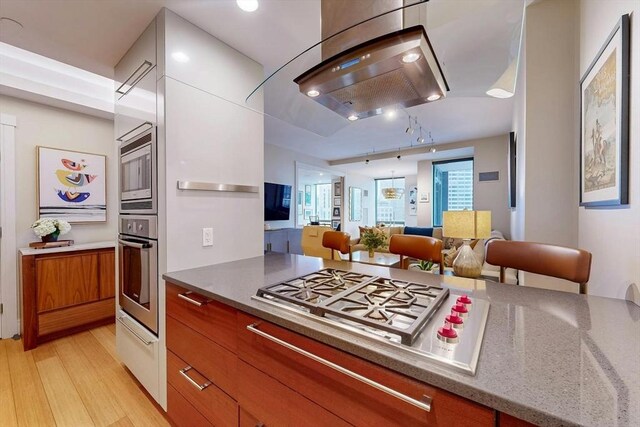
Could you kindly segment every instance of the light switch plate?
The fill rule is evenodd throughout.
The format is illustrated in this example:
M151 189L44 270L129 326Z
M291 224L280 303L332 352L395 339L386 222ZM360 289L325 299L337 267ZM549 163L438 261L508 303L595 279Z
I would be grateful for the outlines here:
M202 246L204 247L213 246L213 229L211 228L203 228L202 231Z

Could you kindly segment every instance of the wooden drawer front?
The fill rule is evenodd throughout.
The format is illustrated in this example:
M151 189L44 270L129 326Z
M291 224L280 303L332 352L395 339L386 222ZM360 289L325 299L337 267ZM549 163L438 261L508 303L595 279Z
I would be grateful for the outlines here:
M191 369L183 374L179 371L191 366L170 351L167 351L167 375L168 383L172 386L189 402L214 425L221 426L238 426L238 407L237 403L214 384L210 380L195 369ZM204 390L199 390L196 385L190 382L184 375L186 375L193 381L202 386L209 384Z
M237 355L208 339L203 335L191 329L171 316L167 316L167 347L175 354L187 362L229 395L235 398L237 393Z
M408 378L387 369L269 323L240 313L238 322L239 336L239 357L349 422L355 424L380 425L442 425L471 426L494 425L494 411L490 409L452 394ZM429 412L357 380L248 330L245 326L257 322L261 331L358 374L421 402L424 396L431 397L431 408ZM249 409L252 414L258 413Z
M246 413L241 420L241 425L250 425L246 421L259 420L254 426L262 425L267 426L321 426L336 427L349 425L347 422L265 374L246 363L239 361L239 403L241 408L253 415L248 417ZM360 425L372 425L361 420Z
M167 282L166 309L168 314L175 318L179 319L193 329L219 344L235 353L237 349L236 316L236 310L225 305L209 299L196 293L190 293L186 289ZM203 305L198 306L179 297L180 294L200 303Z
M46 312L38 315L38 335L40 336L59 331L76 327L110 318L115 320L115 298L74 306L59 310Z
M99 300L98 269L98 254L94 254L52 257L36 259L37 312L41 312L69 306Z
M168 415L176 426L183 427L208 427L213 425L202 415L173 387L169 384L167 387L167 395Z
M110 251L108 252L101 252L98 254L99 270L99 287L100 299L110 298L115 296L115 251Z

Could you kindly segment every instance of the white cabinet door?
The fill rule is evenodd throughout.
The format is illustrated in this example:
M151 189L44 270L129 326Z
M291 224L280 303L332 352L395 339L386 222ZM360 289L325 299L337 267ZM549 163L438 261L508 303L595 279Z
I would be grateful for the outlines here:
M120 141L125 141L147 130L156 124L156 79L156 67L154 67L125 95L115 101L115 124L116 138Z

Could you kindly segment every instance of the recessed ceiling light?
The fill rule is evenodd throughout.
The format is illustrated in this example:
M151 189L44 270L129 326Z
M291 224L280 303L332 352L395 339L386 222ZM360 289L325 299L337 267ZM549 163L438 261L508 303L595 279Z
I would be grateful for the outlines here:
M435 153L437 151L435 147L433 147L430 149L431 153Z
M358 116L354 114L353 114L349 116L348 115L348 120L350 121L354 121L358 120Z
M434 94L427 97L428 102L429 101L433 101L437 100L441 98L441 95L439 94Z
M259 5L258 0L237 0L236 2L239 8L247 12L252 12L258 9Z
M513 92L500 88L492 88L486 92L486 94L495 98L505 99L511 97L515 94Z
M190 60L189 56L184 53L185 52L178 51L172 53L172 58L176 61L181 63L185 63L189 61Z
M318 90L312 89L307 92L307 95L310 97L316 97L320 95L320 92Z
M396 117L396 110L392 109L390 110L388 110L385 114L388 119L392 119Z
M402 62L407 63L411 63L417 61L420 57L421 56L417 53L413 52L407 54L402 57Z

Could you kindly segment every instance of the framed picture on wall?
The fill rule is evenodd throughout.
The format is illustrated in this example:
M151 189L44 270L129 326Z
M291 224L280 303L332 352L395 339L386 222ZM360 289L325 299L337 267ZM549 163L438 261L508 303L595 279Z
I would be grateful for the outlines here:
M418 215L417 214L417 186L414 186L410 188L408 200L409 206L409 215L414 216Z
M333 210L333 217L340 217L340 207L334 207Z
M341 206L341 197L334 197L334 200L333 205L336 206Z
M304 196L304 195L303 191L298 191L297 202L298 207L301 208L302 208L302 203Z
M63 219L71 223L83 223L106 222L106 156L102 155L37 146L37 198L39 218L50 218Z
M421 193L420 195L419 202L422 203L428 203L429 201L429 193L427 192L425 193Z
M332 228L335 230L339 227L340 223L340 221L338 220L333 220L332 223Z
M311 215L313 214L313 211L310 209L305 209L304 212L304 218L305 220L309 220Z
M615 206L628 204L629 150L629 112L630 50L629 15L623 15L609 36L580 81L580 124L580 206L595 207Z
M334 183L334 196L341 196L342 183L339 181L335 182Z
M304 195L305 201L305 206L311 206L311 196L312 198L311 191L311 185L305 185L305 191Z

